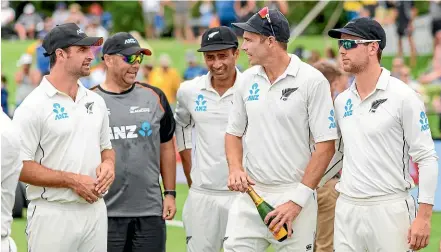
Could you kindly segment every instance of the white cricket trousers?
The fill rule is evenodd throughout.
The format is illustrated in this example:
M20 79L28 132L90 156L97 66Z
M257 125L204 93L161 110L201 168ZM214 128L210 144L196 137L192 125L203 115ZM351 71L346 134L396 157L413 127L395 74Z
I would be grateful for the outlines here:
M228 217L228 213L231 205L234 200L239 194L235 192L223 191L212 191L190 188L189 193L185 202L182 215L187 241L187 252L219 252L223 244Z
M28 251L35 252L103 252L107 251L107 210L104 200L100 199L96 202L92 204L86 203L68 203L50 202L42 199L40 200L33 200L29 205L27 215L27 224L26 231L28 242Z
M349 197L341 193L337 200L335 212L334 237L334 252L340 252L406 252L410 251L407 241L408 230L416 216L416 208L414 199L406 192L367 199L357 199Z
M15 243L13 239L11 237L7 236L8 237L2 237L1 240L1 252L17 252L17 248Z
M224 252L264 252L270 245L278 252L312 252L314 249L314 243L317 221L317 205L316 192L314 192L292 225L293 233L292 237L280 242L276 240L271 232L260 217L255 205L247 193L242 194L237 197L233 203L230 210L226 234L226 239L224 243ZM253 188L264 200L275 208L280 205L288 202L293 192L297 188L297 184L272 186L256 184Z

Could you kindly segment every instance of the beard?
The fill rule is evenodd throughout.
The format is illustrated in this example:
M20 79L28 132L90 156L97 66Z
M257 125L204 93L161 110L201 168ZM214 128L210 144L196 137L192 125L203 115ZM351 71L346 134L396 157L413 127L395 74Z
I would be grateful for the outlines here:
M369 63L369 59L370 58L366 57L362 59L361 59L356 62L352 61L349 62L349 64L343 65L343 67L344 71L353 74L357 74L364 71Z

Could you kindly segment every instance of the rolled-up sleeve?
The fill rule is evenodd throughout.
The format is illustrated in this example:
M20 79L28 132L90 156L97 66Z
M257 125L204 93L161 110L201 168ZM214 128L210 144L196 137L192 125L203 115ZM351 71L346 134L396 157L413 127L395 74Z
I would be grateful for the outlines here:
M183 89L183 85L182 84L177 93L177 101L174 118L175 118L176 124L175 132L178 151L182 151L186 149L192 149L192 129L194 125L194 121L192 119L191 114L187 106L186 100L187 98Z
M434 142L433 142L424 105L416 93L411 92L403 101L402 106L402 128L403 126L405 140L409 146L409 154L412 158L413 162L417 162L419 169L419 191L418 202L434 205L434 200L438 175L438 158L435 151Z
M234 91L233 100L233 105L229 117L226 133L239 137L242 137L245 133L248 123L248 119L245 104L242 95L243 90L239 87L244 86L239 84Z

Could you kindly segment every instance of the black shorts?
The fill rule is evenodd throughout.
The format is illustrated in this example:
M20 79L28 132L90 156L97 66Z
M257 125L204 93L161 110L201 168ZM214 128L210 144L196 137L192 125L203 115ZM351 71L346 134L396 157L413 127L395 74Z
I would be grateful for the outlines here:
M161 216L152 216L148 217L108 217L108 252L165 252L166 234L166 226L164 221Z
M432 35L435 36L435 34L439 31L441 31L441 19L436 19L438 20L432 20Z
M412 35L412 32L408 29L409 21L403 20L402 20L397 23L397 33L399 37L402 37Z

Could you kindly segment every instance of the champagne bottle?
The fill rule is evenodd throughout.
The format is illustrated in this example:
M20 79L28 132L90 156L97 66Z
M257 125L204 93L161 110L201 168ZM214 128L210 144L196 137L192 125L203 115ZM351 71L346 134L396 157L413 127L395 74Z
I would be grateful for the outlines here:
M260 216L263 221L268 213L274 210L274 207L273 207L261 198L254 190L250 185L247 190L247 194L248 193L255 204L257 209ZM283 241L287 238L288 234L287 230L288 230L287 226L285 223L281 229L280 229L278 233L274 234L274 236L279 242ZM266 225L269 226L269 225L274 218L273 216ZM273 232L273 229L269 229Z

